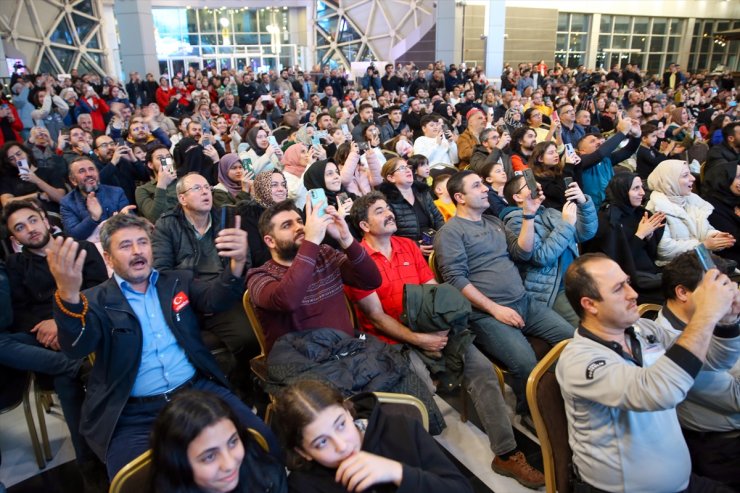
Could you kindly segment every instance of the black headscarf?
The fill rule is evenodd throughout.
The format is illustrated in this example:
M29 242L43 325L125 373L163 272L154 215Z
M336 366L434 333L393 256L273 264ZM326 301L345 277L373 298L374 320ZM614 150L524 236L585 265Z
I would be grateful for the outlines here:
M734 180L737 173L737 163L723 163L711 167L705 174L702 184L703 197L712 204L719 203L726 205L732 208L736 207L740 207L740 197L733 194L730 190L731 185Z
M258 146L256 139L257 135L260 130L264 130L262 127L256 126L248 131L246 138L247 142L257 155L261 156L265 153L266 149L262 149L262 148Z
M303 176L304 187L308 190L320 188L324 189L327 199L328 205L336 207L337 205L337 194L346 191L342 185L339 191L331 191L327 189L324 176L326 168L329 162L334 164L332 160L327 159L314 162L308 167Z
M642 216L644 209L641 207L634 207L631 203L629 197L629 191L638 175L630 172L616 173L607 186L605 192L606 196L601 208L607 208L609 211L609 217L611 225L617 225L623 215L638 215Z

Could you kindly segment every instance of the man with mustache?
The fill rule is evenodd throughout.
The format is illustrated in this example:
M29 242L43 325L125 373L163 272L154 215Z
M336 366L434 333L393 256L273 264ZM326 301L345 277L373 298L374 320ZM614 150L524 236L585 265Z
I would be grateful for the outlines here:
M332 328L354 336L354 329L345 306L343 284L366 290L376 289L382 282L377 268L366 252L352 236L342 213L330 206L322 210L323 202L313 205L307 200L305 224L292 200L285 200L266 209L260 217L258 228L273 258L259 267L248 270L247 286L264 330L268 351L279 337L290 332L309 330L319 328ZM338 242L343 252L322 243L327 233Z
M198 173L190 173L179 179L175 187L179 205L159 216L152 238L154 267L160 271L183 270L191 271L196 279L209 281L219 277L228 267L228 258L221 256L216 244L221 231L231 227L228 223L232 215L226 213L231 208L213 209L213 198L211 188L206 179ZM247 388L250 380L249 360L259 353L259 347L252 331L240 300L237 300L227 309L217 313L201 314L199 321L202 329L214 333L234 356L237 364L232 380L238 388ZM247 269L250 262L247 257Z
M362 245L381 273L382 285L375 290L365 291L347 287L350 299L356 303L361 331L368 332L391 344L406 344L417 351L410 351L411 367L430 388L433 393L436 389L431 376L431 368L426 366L430 361L419 356L418 350L426 354L439 353L444 350L448 343L449 330L429 333L413 331L400 321L404 310L404 286L411 284L437 284L433 274L417 245L411 240L393 235L396 231L395 216L381 192L372 192L355 200L350 216L357 229L363 232ZM471 342L462 352L464 364L463 373L463 384L468 392L489 439L491 448L495 455L492 465L494 472L512 477L525 486L536 489L544 484L544 476L530 465L522 452L518 449L504 401L491 363ZM442 291L437 291L436 296L441 296Z
M23 247L22 251L8 256L6 263L11 295L13 322L8 332L0 332L0 365L22 370L48 375L52 378L70 433L77 460L84 477L88 477L96 468L98 461L79 433L81 407L85 392L80 377L84 362L78 358L71 358L60 352L57 327L52 312L55 283L46 261L46 250L52 238L48 220L35 203L25 200L10 202L3 210L3 221L12 237ZM93 244L83 241L79 247L87 253L81 274L83 288L90 288L106 280L108 276L103 260Z
M65 196L60 203L60 210L65 233L78 240L89 239L101 223L116 213L126 213L136 207L129 204L123 189L119 187L100 184L98 170L95 164L89 157L79 157L69 163L69 181L76 188Z
M114 273L108 281L81 293L82 269L86 255L71 238L53 240L47 250L48 264L56 282L54 317L58 327L60 345L67 356L78 359L94 351L96 357L87 388L80 431L99 458L105 462L110 479L126 464L149 448L150 431L158 413L178 392L190 388L212 392L224 399L237 415L241 426L255 428L268 440L270 450L277 458L281 454L280 447L272 432L228 389L228 382L202 341L196 313L214 313L228 308L242 297L246 259L246 234L237 227L222 230L215 241L219 256L229 259L229 264L219 276L207 282L193 277L190 271L160 272L152 268L151 228L147 220L126 214L118 214L107 221L99 233L105 260Z

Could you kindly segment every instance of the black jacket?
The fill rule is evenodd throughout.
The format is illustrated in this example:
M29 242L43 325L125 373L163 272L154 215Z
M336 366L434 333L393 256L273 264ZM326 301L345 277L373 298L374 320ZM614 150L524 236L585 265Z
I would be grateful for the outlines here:
M247 232L249 265L253 268L262 266L266 262L271 259L271 254L262 237L259 232L258 225L259 218L265 210L265 208L253 200L239 202L236 206L236 213L241 216L241 228Z
M64 353L72 359L81 359L94 352L97 357L88 381L85 400L83 404L80 431L98 457L104 460L119 417L131 394L141 360L143 340L141 324L123 294L115 279L111 279L84 292L90 304L83 328L79 319L67 316L54 303L54 318L58 327L58 339ZM193 279L192 271L161 272L156 285L156 290L166 322L191 363L202 376L228 388L228 381L202 340L196 312L203 313L219 312L229 308L243 295L244 278L235 278L227 268L220 277L208 283ZM179 312L175 312L173 301L176 295L185 295L190 303L180 306ZM264 424L256 418L254 423L244 423L269 437ZM76 305L64 304L72 313L81 313L84 306L80 303ZM278 443L271 443L270 448L280 449Z
M368 420L361 450L399 462L403 465L403 480L398 488L391 484L380 484L374 485L364 491L368 493L384 493L388 492L407 493L472 493L472 489L468 481L447 457L439 446L423 428L420 422L408 416L397 414L392 414L384 409L373 394L358 394L351 399L357 418ZM347 493L346 489L334 480L336 471L319 465L312 461L307 469L292 471L288 480L289 492L302 493Z
M413 206L406 201L396 186L390 183L384 182L378 188L386 197L395 215L397 230L396 235L408 238L418 242L421 238L421 229ZM429 222L429 227L439 230L444 224L444 219L434 203L428 186L422 182L415 181L412 186L415 199L419 203L426 214Z
M14 316L14 323L10 329L14 332L27 332L40 322L53 318L52 308L56 287L56 283L49 269L46 257L40 256L27 250L9 256L6 263L8 277L10 284L12 305ZM81 251L85 250L87 254L83 268L83 282L82 289L88 289L105 281L109 276L104 262L96 247L92 243L85 241L79 241Z
M161 215L157 221L155 230L152 235L152 247L154 259L154 268L164 271L171 270L190 270L197 276L197 269L200 259L200 252L197 239L192 227L187 220L182 208L179 204L176 208ZM214 240L222 228L219 210L213 209L211 213L212 223L211 227ZM229 260L221 257L221 262L225 269L228 264Z
M723 141L721 144L713 146L708 152L705 167L705 172L719 164L727 162L740 164L740 153L736 152Z

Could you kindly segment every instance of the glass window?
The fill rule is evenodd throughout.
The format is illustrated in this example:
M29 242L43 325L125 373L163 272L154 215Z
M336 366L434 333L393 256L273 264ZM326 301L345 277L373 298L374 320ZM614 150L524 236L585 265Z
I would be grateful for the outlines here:
M237 45L259 45L258 35L256 34L234 34L234 43Z
M719 65L723 63L724 59L724 52L717 53L716 51L712 54L711 62L708 68L712 69L713 70L714 69Z
M257 32L257 26L256 11L247 9L245 10L239 10L234 13L234 32Z
M646 37L644 36L636 35L632 35L631 49L638 49L642 51L644 51L646 46Z
M600 27L600 32L603 33L608 33L612 32L612 26L613 20L612 16L608 15L603 15L601 16Z
M50 48L56 58L61 66L64 72L68 73L72 67L72 62L76 53L76 52L71 50L51 46Z
M680 44L681 38L672 36L668 38L668 41L666 49L667 52L678 52Z
M653 53L659 52L663 52L664 50L665 37L656 36L652 36L650 42L650 52Z
M703 69L707 68L708 56L707 54L702 54L698 56L697 67L699 69Z
M614 33L630 33L630 17L624 16L615 16L614 27Z
M95 35L91 37L90 41L88 42L87 47L90 49L100 49L99 36L99 34L95 34Z
M74 8L91 16L94 16L95 14L93 9L93 5L91 0L83 0L75 5Z
M218 45L219 43L218 36L214 34L210 35L201 35L200 40L200 44L205 45Z
M653 21L652 34L666 34L667 26L667 20L664 18L654 18Z
M613 37L612 48L617 49L625 49L629 48L629 36L619 34L615 34Z
M586 42L587 38L586 35L573 34L570 40L569 51L573 52L574 51L584 51L585 53L586 47Z
M187 29L189 33L197 33L198 31L197 18L197 14L196 10L192 9L186 9ZM158 10L164 11L167 9L154 9L153 12L160 11Z
M206 9L200 9L198 12L199 26L201 32L215 32L216 28L214 17L214 11Z
M655 74L659 73L661 66L662 59L663 55L659 54L648 54L647 66L646 68L648 72Z
M648 34L649 18L645 17L635 17L634 19L633 34Z
M699 35L701 31L702 21L697 20L694 25L694 29L693 32L694 36L695 36Z
M601 35L599 36L598 47L598 51L602 51L611 47L611 36L609 35Z
M716 31L725 31L729 29L730 23L729 21L721 21L717 23Z
M571 14L571 26L570 28L571 32L584 32L588 31L588 20L586 14Z
M706 36L702 38L701 46L701 50L699 51L706 53L710 51L711 44L712 42L712 38L708 36Z
M695 37L694 38L693 36L690 50L692 53L697 51L699 44L699 39L701 38Z
M565 33L558 33L556 36L556 50L561 51L567 51L567 47L568 35Z
M569 29L569 24L568 26L569 18L569 14L565 13L559 13L558 18L558 22L557 31L568 31Z
M59 44L74 45L74 39L66 17L63 17L54 31L50 37L50 41Z
M671 19L670 24L670 34L673 35L682 35L683 33L683 20L679 19Z

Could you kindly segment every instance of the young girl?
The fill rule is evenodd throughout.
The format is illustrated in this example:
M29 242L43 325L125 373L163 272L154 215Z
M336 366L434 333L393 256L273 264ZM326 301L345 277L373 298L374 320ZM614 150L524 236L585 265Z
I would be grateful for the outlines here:
M186 391L176 396L162 411L155 422L151 437L152 449L153 490L157 493L219 493L259 491L273 493L286 493L287 487L284 467L273 455L269 454L254 440L246 429L237 428L238 421L233 412L224 401L214 394L200 391ZM276 455L280 451L270 451Z
M284 391L278 399L275 413L289 454L294 454L304 462L289 475L289 490L304 493L338 493L366 491L377 492L467 493L472 491L468 481L447 458L419 421L398 414L389 419L373 394L359 394L346 403L340 392L326 383L308 380L293 384Z

